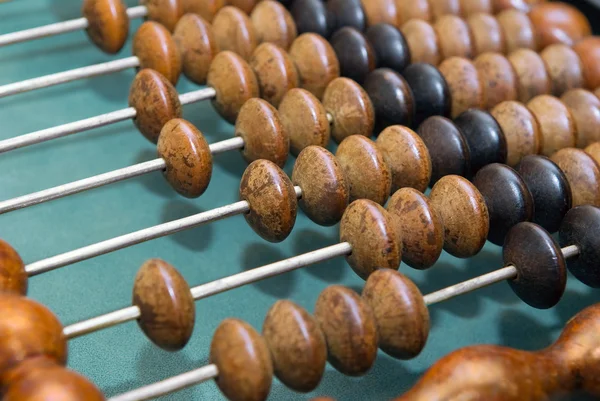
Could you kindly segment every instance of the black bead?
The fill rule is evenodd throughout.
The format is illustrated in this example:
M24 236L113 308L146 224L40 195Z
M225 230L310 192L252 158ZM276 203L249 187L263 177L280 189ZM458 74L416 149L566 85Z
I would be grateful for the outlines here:
M596 288L600 288L600 209L594 206L588 205L584 205L571 209L566 215L560 227L559 236L560 245L564 247L572 245L576 245L579 250L579 255L568 260L568 267L571 272L578 280L591 287Z
M290 4L291 6L293 2L293 0L277 0L281 3L287 8L289 8Z
M470 156L467 142L458 128L452 121L444 117L436 116L429 118L421 124L417 131L428 149L432 163L432 177L430 183L431 187L442 177L448 175L457 175L464 176L470 169Z
M488 112L478 109L469 109L457 117L454 121L459 128L466 139L469 146L471 161L471 176L475 175L481 168L489 164L496 163L505 163L507 155L507 145L505 136L500 126L494 117Z
M547 309L556 305L564 293L566 285L566 263L559 246L547 231L533 223L525 222L517 225L510 230L506 238L503 250L504 265L514 265L518 271L516 279L508 280L509 285L519 298L529 305L539 309Z
M352 27L362 32L365 28L366 22L366 18L360 0L329 0L326 5L329 28L330 33L334 32L343 27L347 26Z
M557 232L565 215L572 208L572 196L570 186L566 177L562 171L556 164L546 157L539 155L529 155L524 157L516 168L529 189L533 197L535 208L533 222L538 224L551 233Z
M409 85L414 95L415 105L415 117L414 126L417 127L428 118L432 116L442 116L446 117L450 116L451 108L451 96L448 85L446 81L437 68L429 64L423 63L416 63L407 67L402 73L403 76Z
M396 27L385 23L381 23L372 26L367 30L366 35L375 52L377 67L381 67L390 68L400 73L411 63L411 57L409 48L404 36Z
M327 14L323 0L295 0L290 10L297 27L298 34L309 32L316 33L324 37L328 37L329 33L328 28Z
M370 72L374 70L375 66L375 57L373 49L363 34L354 28L348 27L344 27L339 30L331 37L330 42L336 54L340 64L340 75L349 78L360 84L362 84Z

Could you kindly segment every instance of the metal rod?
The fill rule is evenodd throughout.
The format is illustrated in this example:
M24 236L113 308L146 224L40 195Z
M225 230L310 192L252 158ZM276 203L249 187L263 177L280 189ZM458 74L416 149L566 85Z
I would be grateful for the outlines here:
M26 80L6 85L0 86L0 98L12 95L52 86L81 79L104 75L139 66L140 62L137 56L133 56L108 62L66 71Z

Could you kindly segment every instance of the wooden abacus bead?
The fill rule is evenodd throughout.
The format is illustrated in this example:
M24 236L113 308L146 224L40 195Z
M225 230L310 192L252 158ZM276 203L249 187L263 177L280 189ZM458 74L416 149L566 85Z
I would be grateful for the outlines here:
M84 0L82 8L82 16L87 19L88 25L86 32L92 42L103 51L110 54L115 54L119 52L126 43L129 31L129 18L126 12L126 5L120 0Z
M412 19L403 24L400 29L406 40L410 51L412 63L427 63L436 66L440 63L442 59L438 42L437 34L432 25L425 21L418 19Z
M509 60L504 56L498 53L485 53L478 56L474 61L475 66L482 82L484 99L483 104L483 109L490 109L504 101L516 100L518 95L518 78Z
M592 89L596 88L600 86L600 38L596 36L591 36L584 39L575 44L573 48L579 56L582 62L584 75L587 88Z
M433 20L435 20L446 15L454 15L458 16L461 15L460 0L429 0L429 2L432 14Z
M414 19L418 19L426 21L431 21L433 17L432 18L431 12L431 8L429 4L429 0L414 0L409 2L402 0L395 0L396 7L397 11L397 26L400 27L409 20Z
M463 15L468 16L478 13L492 13L493 9L492 0L460 0L460 5L461 11Z
M518 101L525 103L537 96L551 93L551 82L544 61L539 54L532 50L526 49L520 49L509 54L508 58L516 73L518 78Z
M433 187L429 195L431 204L438 212L442 220L445 230L444 249L454 256L461 258L467 258L475 255L481 250L487 238L490 226L488 210L484 198L474 185L464 178L456 175L451 175L441 178Z
M174 85L178 82L182 67L181 62L181 56L176 44L168 30L162 25L156 22L148 21L142 24L137 31L133 39L133 54L139 58L140 64L140 68L149 68L155 70L163 75Z
M179 19L183 16L184 12L183 5L181 0L143 0L142 3L148 8L148 13L146 18L152 21L158 22L170 31L173 31L174 28Z
M551 156L551 160L557 164L565 174L571 187L574 208L576 206L588 204L600 206L600 167L591 156L581 149L569 148L565 148L560 150Z
M397 125L412 126L414 118L414 100L412 91L408 84L402 76L391 69L387 68L378 68L369 74L363 85L364 89L368 95L373 105L375 114L376 133L380 132L387 127L393 125Z
M440 216L427 197L418 190L411 188L402 188L394 193L387 204L387 208L402 235L402 261L413 268L422 270L430 268L440 257L444 243L444 227Z
M560 149L576 146L577 140L577 128L571 112L564 103L557 98L549 95L542 95L534 98L527 104L528 108L538 120L540 127L542 146L540 150L542 155L550 156Z
M577 257L569 260L567 266L570 271L578 280L591 287L596 288L600 288L600 272L598 268L598 262L600 259L600 244L598 243L600 222L600 209L590 205L583 205L572 209L567 213L561 225L559 233L559 239L561 246L575 245L578 247L579 253Z
M474 55L479 55L488 52L492 52L505 54L507 46L503 30L497 18L489 14L483 13L477 13L472 15L467 19L467 23L470 29L472 36Z
M342 218L340 228L340 242L350 242L352 248L352 252L346 259L352 268L361 278L366 279L371 273L380 268L398 269L402 259L402 244L401 235L398 231L392 216L382 207L374 202L365 199L361 199L351 203L346 210Z
M375 51L363 33L351 27L344 27L333 34L329 41L335 52L339 62L341 75L362 84L369 73L375 69L376 65Z
M511 53L519 49L526 49L537 50L538 48L536 34L532 23L528 16L524 12L514 9L508 9L499 13L496 17L504 35L506 46L506 52Z
M583 148L595 142L600 141L600 100L592 93L583 89L572 89L561 96L560 100L568 107L575 122L577 130L577 140L576 147Z
M581 11L569 4L562 2L547 2L536 6L532 8L528 15L533 25L537 35L540 48L544 48L555 43L562 43L571 46L587 36L591 35L591 27L589 21Z
M155 344L161 348L170 351L176 351L181 349L188 343L193 331L195 320L195 304L188 285L186 281L176 269L165 261L158 259L150 259L144 263L136 275L133 290L133 297L132 304L137 306L140 310L140 316L137 321L139 326L148 338Z
M598 87L594 92L594 93L600 100L600 87Z
M249 204L249 212L244 215L247 222L256 233L266 240L272 242L280 242L287 238L294 226L297 213L297 198L293 184L284 172L275 164L267 160L256 160L249 165L242 177L239 191L241 200L246 200Z
M349 185L341 165L332 153L324 148L317 146L308 146L297 156L292 175L292 181L294 185L302 188L302 196L299 201L299 205L310 219L320 225L330 226L339 222L349 203Z
M547 0L492 0L493 4L493 13L497 14L502 11L508 9L514 9L526 12L530 11L531 7L536 4L545 2Z
M259 96L259 89L256 76L249 64L236 54L229 51L222 51L216 55L210 66L207 77L207 85L215 89L216 95L212 101L213 105L222 117L230 123L235 123L239 112L242 107L248 100Z
M292 43L289 52L297 67L302 87L310 92L320 100L323 96L325 90L331 81L340 76L340 65L334 50L328 42L321 36L311 33L306 33L301 35Z
M25 270L24 264L19 254L6 242L0 239L0 292L13 293L26 296L28 287L28 276Z
M413 127L417 127L428 118L434 116L450 117L451 107L452 103L451 99L450 90L445 79L439 70L432 65L424 63L413 63L404 70L402 74L412 91L414 103L415 115L413 123Z
M371 309L363 299L351 289L338 285L332 285L323 290L317 300L314 313L327 342L328 359L332 366L343 374L350 376L361 376L367 373L373 364L377 356L378 336L376 322Z
M257 37L258 43L269 42L284 49L288 49L297 36L297 32L296 25L290 13L281 3L271 0L265 0L258 3L251 13L250 18L253 24Z
M397 13L394 0L361 0L362 6L366 17L367 25L372 26L381 23L385 23L393 25L397 23Z
M254 71L257 79L261 97L274 106L278 107L281 101L288 91L299 86L299 76L293 61L287 52L274 44L270 43L263 43L255 49L249 62L250 65Z
M210 363L217 365L219 374L215 381L222 392L230 401L262 401L267 399L271 386L273 374L273 366L269 350L265 341L256 330L246 323L237 319L226 319L219 325L214 334L210 349Z
M350 26L362 32L365 30L366 22L366 17L360 0L330 0L326 2L328 32L332 33L345 26Z
M525 156L539 153L542 141L542 136L540 127L538 121L528 108L521 103L513 101L508 101L500 104L491 110L491 114L497 121L505 135L507 146L507 164L511 166L517 165L521 159Z
M452 57L460 57L471 58L474 52L470 29L465 20L455 15L443 15L433 25L435 31L438 39L438 43L442 59L446 59Z
M584 149L586 153L588 153L600 166L600 142L596 142L589 145Z
M293 390L301 392L310 392L318 386L323 376L327 359L327 346L324 335L316 319L305 310L293 302L286 300L278 300L269 310L263 324L263 337L270 351L275 375L284 384Z
M451 113L452 117L456 117L470 108L482 108L484 104L484 92L482 80L475 66L471 61L464 58L455 57L451 57L442 62L439 68L447 83L450 90L452 102Z
M243 12L248 15L252 12L257 3L261 1L262 0L227 0L227 4L234 7L239 9Z
M575 51L569 46L562 44L554 44L545 48L540 54L545 63L547 71L551 81L552 87L552 95L559 96L571 89L583 87L584 83L583 68L581 60Z
M388 24L378 24L368 28L366 32L366 36L374 50L376 58L376 66L380 68L389 68L400 73L411 63L411 54L406 40L400 31L392 25Z
M383 154L372 140L361 135L351 135L341 142L336 151L336 157L343 169L349 184L350 190L350 200L351 202L357 199L368 199L380 204L384 204L390 196L392 181L392 173L386 162Z
M190 13L183 16L176 25L173 36L181 55L182 63L182 70L185 76L193 82L200 85L205 85L210 65L219 51L219 48L210 24L197 14Z
M165 124L158 139L157 148L159 156L165 160L166 168L163 174L171 186L180 194L189 198L196 198L204 193L210 182L212 174L212 156L209 146L201 132L192 124L182 119L173 119Z
M234 52L240 56L245 60L249 60L254 50L258 44L258 39L251 21L247 14L235 7L231 6L224 6L217 14L212 22L213 32L218 46L221 51L225 50Z
M331 32L329 29L328 13L322 0L294 0L290 10L297 28L298 34L313 33L327 38Z
M185 14L196 14L201 17L206 21L211 22L218 11L222 8L227 4L227 0L205 0L201 1L193 0L181 0L183 8Z

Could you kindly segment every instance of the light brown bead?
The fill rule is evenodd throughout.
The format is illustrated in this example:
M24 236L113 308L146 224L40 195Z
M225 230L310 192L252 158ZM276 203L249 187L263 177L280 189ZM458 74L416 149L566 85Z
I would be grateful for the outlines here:
M82 8L82 16L87 19L88 25L86 32L92 42L103 51L110 54L116 54L122 49L127 40L129 32L129 17L127 16L125 4L120 0L84 0Z
M249 60L254 50L258 44L258 40L252 23L247 15L239 9L231 6L226 6L218 12L212 22L213 32L217 43L220 50L226 50L234 52L246 60Z
M587 153L600 165L600 142L594 142L586 147L584 150Z
M297 155L305 148L312 145L326 147L329 142L330 136L330 124L327 117L327 113L321 102L312 94L305 89L295 88L287 92L279 105L278 111L283 125L290 139L290 149L292 154Z
M487 206L483 197L476 187L465 178L454 175L450 175L441 178L433 187L429 195L431 204L438 212L442 220L445 230L444 249L452 255L461 258L467 258L476 255L482 248L486 241L489 229L489 218Z
M326 288L318 297L315 308L315 315L326 338L328 353L328 360L335 369L348 376L360 376L366 374L375 361L377 353L378 337L375 319L369 306L351 289L338 285L334 285Z
M583 150L574 148L565 148L557 152L550 157L552 161L556 163L565 174L570 185L573 199L572 206L589 205L600 206L600 168L598 164L588 153Z
M300 78L301 87L309 91L319 99L322 98L328 84L334 79L340 76L340 66L336 55L330 44L322 37L316 34L310 33L306 33L299 36L291 45L289 52L297 67Z
M569 109L576 124L577 132L577 142L576 147L583 148L596 141L600 141L600 100L593 93L583 89L572 89L564 94L560 99Z
M228 4L241 10L242 11L246 14L250 14L258 2L262 1L260 0L227 0L227 4Z
M212 174L212 156L209 146L201 132L192 124L182 119L172 119L164 126L157 144L158 156L164 159L166 165L164 176L172 187L180 194L189 198L196 198L204 193L210 182Z
M172 31L184 12L183 9L183 5L181 0L143 0L142 3L147 7L148 11L147 18L152 21L158 22L164 26L170 31Z
M138 73L132 83L129 94L129 106L136 109L136 115L133 120L134 123L139 130L147 139L153 143L157 143L161 131L165 124L172 119L181 117L182 113L181 105L177 91L171 83L162 74L150 69L142 69Z
M181 62L181 57L176 44L168 30L160 24L152 21L147 21L142 24L137 31L133 39L133 54L139 58L140 68L149 68L155 70L163 75L174 85L178 82L182 67Z
M474 55L475 56L488 52L506 53L506 42L504 37L504 33L497 19L493 15L482 13L477 13L472 15L468 18L467 23L470 29L472 36Z
M271 387L273 372L273 367L269 350L263 338L249 324L237 319L226 319L219 325L214 334L210 349L210 362L217 366L219 374L215 380L220 389L230 401L262 401L267 399Z
M336 157L343 169L350 187L350 202L359 199L369 199L380 204L384 204L390 195L392 182L392 175L382 153L373 141L363 136L358 135L354 135L345 139L338 147L336 153Z
M532 8L528 15L533 25L537 35L539 44L542 49L554 43L562 43L571 46L587 36L591 35L591 29L589 21L582 12L573 6L563 2L547 2Z
M405 37L410 51L412 63L428 63L437 66L442 60L440 47L437 35L432 25L425 21L418 19L412 19L401 26L401 31Z
M454 15L461 16L460 0L429 0L431 10L434 20L446 15Z
M355 272L363 279L367 279L369 275L379 268L388 268L397 270L401 262L402 254L401 233L398 232L392 217L386 210L377 203L364 199L360 199L350 204L343 215L340 226L340 242L350 242L353 252L345 258Z
M330 226L339 222L349 202L349 185L341 165L335 157L327 149L316 146L309 146L300 153L295 163L292 175L292 181L295 186L299 186L302 190L302 196L299 201L300 206L309 218L318 224L326 226Z
M463 16L470 16L477 13L486 13L491 14L493 11L492 0L460 0L460 8Z
M429 21L432 19L431 11L429 5L429 0L413 0L409 2L405 0L395 0L396 9L397 13L397 26L400 27L409 20L414 19L419 19Z
M517 100L518 91L518 79L512 65L506 57L498 53L484 53L476 58L474 63L483 85L484 101L483 108L490 109L504 101Z
M293 302L286 300L279 300L269 309L263 325L263 336L270 351L276 376L284 384L293 390L301 392L309 392L315 389L319 384L323 375L327 359L327 345L323 334L316 319L305 310Z
M584 84L583 69L580 58L573 49L563 44L553 44L544 49L540 54L545 63L547 71L551 81L552 87L552 94L555 96L560 96L567 91L574 88L581 88Z
M444 227L440 216L429 200L423 193L411 188L402 188L393 194L387 205L387 210L393 218L402 237L402 251L403 261L412 268L421 269L428 269L439 259L444 243Z
M13 293L26 296L28 287L28 276L25 270L24 264L19 254L6 242L0 239L0 292Z
M518 78L518 101L525 103L539 95L550 94L551 90L551 82L544 62L540 55L534 51L527 49L520 49L510 54L508 58L516 73Z
M394 0L361 0L362 7L365 14L367 25L370 26L381 23L385 23L393 25L397 23L397 13Z
M182 63L182 70L185 76L193 82L201 85L205 84L210 65L215 57L219 50L218 46L211 27L205 20L198 15L189 13L183 16L176 25L174 32L173 37L181 55Z
M243 174L240 185L240 199L249 202L249 210L244 216L253 230L264 239L271 242L280 242L287 238L291 232L295 223L297 212L297 198L293 184L284 172L275 164L267 160L261 159L251 163Z
M323 97L323 105L332 118L331 129L331 134L334 140L339 143L351 135L356 135L371 136L373 132L375 116L373 105L368 95L362 87L354 81L347 78L335 78L327 87Z
M506 50L509 54L519 49L528 49L537 50L538 46L537 45L535 31L530 19L524 12L513 9L507 9L507 10L500 12L496 17L503 31L506 43Z
M549 95L542 95L531 100L527 105L528 109L534 114L540 125L541 139L542 144L540 153L546 156L550 156L560 149L567 147L574 147L577 142L577 127L569 109L557 98Z
M465 20L455 15L444 15L435 22L434 27L437 36L442 59L446 59L450 57L460 57L471 58L473 55L473 45L470 30Z
M521 103L513 101L508 101L498 105L490 112L501 127L505 135L507 143L507 164L514 167L519 163L524 156L535 154L539 153L541 145L541 133L538 121L532 113Z
M438 68L446 80L450 89L452 101L451 112L453 119L470 108L481 108L484 103L484 98L483 85L481 79L475 66L472 62L463 58L453 57L445 60Z
M212 102L214 106L221 116L231 123L235 123L239 112L241 108L248 99L259 97L259 92L258 81L251 67L241 57L234 53L229 51L223 51L218 53L210 66L207 78L207 85L215 89L216 95Z
M281 3L271 0L265 0L258 3L250 16L253 25L256 32L258 43L268 42L287 50L290 46L297 36L297 32L296 25L290 13Z
M432 172L432 162L427 148L419 135L409 128L398 125L387 127L383 132L381 132L376 141L377 146L381 152L392 173L392 182L391 193L395 192L399 189L405 187L415 188L420 191L425 191L429 184Z
M247 101L242 107L235 125L235 135L244 138L244 146L242 150L242 154L245 160L249 163L261 159L268 160L276 164L280 167L284 167L289 151L289 138L275 108L262 99L254 98Z
M423 296L416 285L409 279L397 271L386 269L382 269L373 273L366 282L361 296L371 308L376 322L380 348L389 355L398 359L412 359L420 354L426 343L429 334L430 322L428 310L424 302Z
M187 344L193 332L195 320L195 304L188 285L186 281L176 269L165 261L158 259L150 259L144 263L136 275L133 290L133 297L132 304L137 306L140 310L140 316L137 323L141 329L152 342L161 348L170 351L180 350Z
M256 48L250 60L250 65L253 69L257 78L260 91L260 96L277 108L281 101L288 91L299 86L299 77L294 63L288 53L281 48L271 43L263 43Z
M509 9L515 9L524 12L530 11L532 6L538 3L545 2L547 0L493 0L493 12L498 13L504 10Z
M586 38L575 44L573 48L577 53L582 61L583 69L587 89L594 89L600 87L600 38L596 36L592 36Z
M196 0L181 0L183 7L185 13L190 13L198 15L207 21L211 22L218 11L226 5L227 1L225 0L204 0L200 1Z

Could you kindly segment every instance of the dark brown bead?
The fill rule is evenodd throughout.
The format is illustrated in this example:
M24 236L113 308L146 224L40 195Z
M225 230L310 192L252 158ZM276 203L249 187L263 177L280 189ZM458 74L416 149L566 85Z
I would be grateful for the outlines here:
M193 0L181 0L185 14L196 14L201 17L206 21L211 22L218 11L226 5L227 1L225 0L205 0L201 1Z
M559 150L568 147L574 147L577 142L577 128L572 115L567 106L558 99L549 95L543 95L535 97L526 105L539 122L541 135L541 140L542 146L539 153L550 156Z
M567 106L575 122L577 130L577 140L576 147L583 148L595 142L600 141L600 100L593 93L583 89L572 89L564 94L560 99L563 104Z
M446 81L450 90L452 102L451 113L452 117L456 117L470 108L482 108L484 104L484 90L481 78L474 64L469 60L457 57L453 57L445 60L440 66L439 69Z
M413 123L413 127L417 127L428 118L434 116L450 117L452 103L451 99L450 90L445 79L439 70L430 64L422 63L413 63L403 71L402 75L408 84L413 96L415 113L415 117Z
M205 85L209 68L219 49L210 24L203 19L198 15L190 13L183 16L176 25L173 36L181 55L182 63L182 70L185 76L193 82L200 85Z
M325 6L327 10L326 20L328 29L327 28L328 33L332 33L343 27L348 26L355 28L362 32L365 30L366 21L366 17L360 0L330 0L326 2Z
M546 68L552 84L552 95L559 96L571 89L583 87L584 83L583 67L580 59L576 52L569 46L562 44L553 44L542 51L540 55L545 62Z
M407 22L401 26L401 31L405 38L410 49L411 59L413 63L427 63L436 66L440 63L442 59L438 42L437 34L431 24L425 21L418 19L414 19Z
M538 95L549 94L551 91L551 82L544 62L540 55L534 51L527 49L520 49L507 56L515 71L518 78L518 101L525 103Z
M565 148L551 156L551 160L557 164L565 174L570 184L573 200L573 207L588 204L596 206L600 206L600 167L591 156L581 149L569 148Z
M330 32L327 11L325 7L325 3L321 0L294 0L290 8L291 13L296 24L297 28L299 34L310 33L314 33L323 37L329 37Z
M170 31L172 31L177 23L184 13L182 1L180 0L144 0L143 2L148 10L147 18L152 21L158 22L164 26Z
M122 49L127 40L129 29L129 18L126 12L126 6L121 0L84 0L82 8L82 16L87 19L88 25L86 32L92 42L103 51L110 54L116 54Z
M509 54L519 49L528 49L537 50L538 47L534 27L526 13L515 9L508 9L499 13L496 17L502 29L506 43L506 52Z
M555 43L562 43L571 46L587 36L591 35L591 29L589 21L581 11L573 6L562 2L547 2L532 8L528 15L535 29L540 47L543 48Z
M600 87L600 39L596 36L592 36L582 40L575 44L573 48L577 53L582 61L583 69L587 89L595 89Z
M178 82L182 67L181 62L181 56L176 44L168 30L160 24L152 21L146 21L138 29L133 39L133 54L139 58L140 68L147 68L155 70L160 73L165 77L174 85Z
M470 29L465 20L455 15L444 15L437 20L433 26L437 36L442 59L446 59L452 57L459 57L472 58L474 52Z
M474 62L476 68L482 81L484 98L483 109L490 109L504 101L516 100L518 96L518 79L516 73L508 59L503 55L496 53L484 53L476 58Z
M413 126L415 110L413 94L407 83L402 76L390 69L386 68L379 68L370 73L363 85L373 105L375 113L376 132L380 132L387 127L393 125Z
M13 293L26 296L28 287L28 276L25 270L24 264L19 254L6 242L0 239L0 292Z
M297 32L296 25L291 15L280 2L270 0L265 0L258 3L251 13L250 18L257 36L258 43L269 42L283 49L288 49L297 36Z
M281 48L271 43L263 43L256 48L249 62L256 75L258 82L261 97L277 108L287 92L299 85L299 77L294 63L288 53Z
M497 18L487 13L477 13L472 15L467 19L467 23L470 29L472 36L474 55L476 56L488 52L492 52L504 54L506 53L506 42L503 30Z
M245 60L249 60L254 50L258 44L258 40L252 23L247 15L239 9L231 6L224 6L217 14L212 22L213 32L220 51L226 50L231 51L237 54Z
M389 68L400 73L411 63L411 56L409 47L403 35L395 26L388 24L378 24L368 28L366 32L366 36L375 52L377 68Z
M375 69L376 65L375 51L365 36L353 27L344 27L339 30L330 38L330 42L335 52L340 64L340 70L341 76L349 78L357 82L362 84L369 73Z

